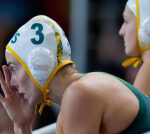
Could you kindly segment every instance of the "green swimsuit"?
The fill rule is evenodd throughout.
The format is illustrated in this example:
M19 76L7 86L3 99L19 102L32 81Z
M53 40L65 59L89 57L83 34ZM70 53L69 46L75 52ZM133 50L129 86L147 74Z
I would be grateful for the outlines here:
M137 98L139 102L139 110L137 115L135 119L128 128L121 133L122 134L140 134L144 132L150 131L150 97L148 97L144 94L135 88L130 84L124 80L121 79L115 76L111 75L112 76L119 80L120 81L125 85L134 93ZM79 79L85 75L84 73Z
M144 132L150 131L150 97L148 97L144 94L132 86L132 85L125 81L117 77L115 77L119 80L124 84L134 93L137 98L139 102L139 110L137 115L135 119L128 128L121 133L122 134L140 134Z

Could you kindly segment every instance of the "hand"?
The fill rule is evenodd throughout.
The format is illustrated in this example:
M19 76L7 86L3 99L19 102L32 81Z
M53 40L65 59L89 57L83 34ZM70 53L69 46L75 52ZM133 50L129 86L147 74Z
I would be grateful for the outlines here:
M33 119L35 115L35 110L36 106L31 106L28 102L28 100L24 99L24 95L18 92L15 89L11 88L10 84L11 76L9 68L7 66L3 66L3 70L5 78L5 81L1 71L0 72L0 81L2 89L4 93L5 97L3 97L0 93L0 102L2 103L6 110L10 118L14 123L14 124L18 126L22 126L26 125L31 126Z

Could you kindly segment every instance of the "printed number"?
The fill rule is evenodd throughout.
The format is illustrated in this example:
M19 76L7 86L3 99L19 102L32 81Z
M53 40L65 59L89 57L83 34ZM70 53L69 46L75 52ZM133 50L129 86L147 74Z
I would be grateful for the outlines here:
M36 30L36 35L40 36L39 37L39 39L37 40L34 38L31 39L31 42L36 45L37 45L41 44L44 40L44 34L42 33L43 29L43 25L39 23L34 23L31 27L31 29L35 29L38 28L37 32Z
M15 44L17 40L17 36L18 37L21 35L18 33L17 32L14 36L14 37L11 41L12 44Z

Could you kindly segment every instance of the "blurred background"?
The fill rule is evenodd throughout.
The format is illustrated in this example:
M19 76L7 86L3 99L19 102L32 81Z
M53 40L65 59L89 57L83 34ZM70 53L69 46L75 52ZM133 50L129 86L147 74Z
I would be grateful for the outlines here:
M5 64L4 55L6 45L13 35L17 29L25 23L35 15L43 14L48 16L53 19L61 26L69 40L72 50L72 59L75 63L80 73L81 72L102 71L110 73L120 77L132 83L138 70L131 67L125 69L120 65L126 58L124 51L123 39L118 35L119 30L123 22L122 14L125 6L126 0L0 0L0 56L0 65ZM48 124L52 123L56 121L59 110L59 106L53 104L52 107L47 107L44 111L43 116L38 116L35 120L35 124L32 128L36 129ZM2 127L0 124L0 132Z

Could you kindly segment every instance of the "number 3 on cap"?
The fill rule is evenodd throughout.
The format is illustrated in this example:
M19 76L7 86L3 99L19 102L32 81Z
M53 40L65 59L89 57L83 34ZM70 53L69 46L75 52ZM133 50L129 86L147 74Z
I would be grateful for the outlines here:
M44 36L42 32L43 30L43 25L39 23L34 23L31 27L31 29L36 29L37 26L38 30L36 31L36 35L40 36L39 37L39 39L37 40L34 38L31 39L31 42L36 45L38 45L42 43L44 39Z

